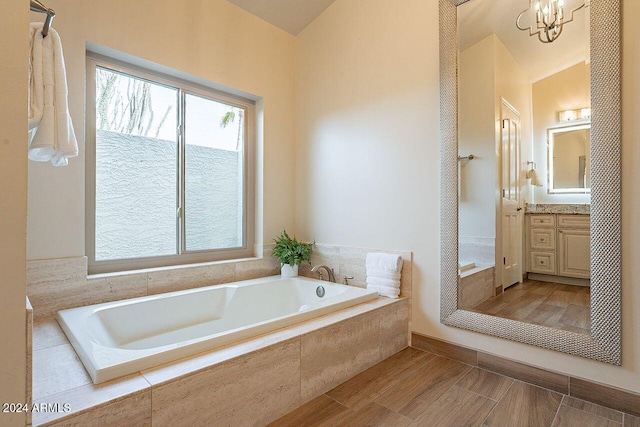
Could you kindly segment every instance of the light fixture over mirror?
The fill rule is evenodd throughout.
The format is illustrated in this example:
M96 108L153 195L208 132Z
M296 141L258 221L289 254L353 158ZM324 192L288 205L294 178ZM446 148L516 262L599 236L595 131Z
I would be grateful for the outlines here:
M516 24L517 28L523 31L528 31L530 36L537 35L540 42L545 43L552 43L561 35L564 25L573 21L575 12L585 7L589 1L581 1L574 9L566 9L565 0L529 0L529 8L521 12L516 19ZM529 26L525 26L528 22Z

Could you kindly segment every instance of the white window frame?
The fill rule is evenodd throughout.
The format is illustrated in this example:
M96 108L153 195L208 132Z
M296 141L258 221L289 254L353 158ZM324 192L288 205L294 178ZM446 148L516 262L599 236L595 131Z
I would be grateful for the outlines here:
M181 79L89 52L87 52L85 142L86 154L85 219L85 243L88 260L88 274L95 274L226 260L254 257L255 203L255 163L254 159L255 143L255 101ZM102 67L177 89L179 93L178 156L176 200L176 238L177 254L169 255L96 261L95 256L96 170L96 96L95 80L96 67ZM185 98L187 94L202 97L244 109L243 209L243 227L242 246L222 249L187 251L185 239L185 217L184 213L185 197L185 163L184 112Z

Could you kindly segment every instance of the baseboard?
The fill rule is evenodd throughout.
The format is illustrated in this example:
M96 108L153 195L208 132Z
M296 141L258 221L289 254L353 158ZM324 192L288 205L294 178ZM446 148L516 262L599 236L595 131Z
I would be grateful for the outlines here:
M528 280L534 280L541 281L558 283L570 285L583 286L590 287L590 279L575 278L569 277L560 276L543 274L535 273L527 273Z
M640 394L607 385L522 363L471 348L458 345L412 332L411 345L412 347L475 366L568 395L576 398L594 403L636 416L640 416Z

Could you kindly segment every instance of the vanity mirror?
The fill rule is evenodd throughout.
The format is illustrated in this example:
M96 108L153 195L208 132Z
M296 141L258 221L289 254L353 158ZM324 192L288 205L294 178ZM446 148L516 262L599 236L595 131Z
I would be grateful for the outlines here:
M517 16L530 5L528 0L440 0L441 126L441 323L615 364L620 364L620 137L620 0L595 0L580 9L577 0L567 7L577 10L575 17L551 43L519 31L503 43L499 35L507 26L514 27ZM516 320L475 309L462 285L463 270L473 268L473 262L465 262L464 251L492 244L485 260L493 264L494 272L482 274L493 296L535 271L544 272L542 280L560 276L559 283L590 280L590 296L583 297L587 328L551 327L533 318ZM582 73L587 79L586 89L573 89L570 93L586 96L570 105L545 110L544 114L554 117L539 127L535 98L535 85L564 72ZM579 136L582 140L582 152L570 166L579 195L560 194L573 184L559 184L565 171L548 169L562 162L554 151L546 152L547 129L552 129L553 145L560 147L565 136ZM542 185L549 196L580 197L563 203L590 203L590 216L556 214L542 219L525 212L542 192L536 185ZM567 130L587 122L561 122L560 110L572 111L591 107L591 128ZM483 211L465 212L467 205L480 195L483 180L492 193ZM468 40L468 31L458 31L459 7L471 8L463 28L476 27L479 38ZM582 25L583 48L578 47L570 30ZM513 52L508 49L517 35L525 38ZM494 235L482 236L468 229L493 230ZM483 2L490 2L493 9L483 9ZM548 185L546 177L554 175L553 185ZM534 149L542 138L544 149ZM491 102L485 106L477 105L486 98ZM590 139L589 156L584 144ZM526 228L526 224L536 224L535 230ZM526 91L513 92L516 86ZM547 49L538 51L537 44ZM589 14L580 19L579 13Z
M549 128L547 140L548 146L548 193L553 194L585 193L590 192L590 151L591 127L590 123L585 123L559 127Z

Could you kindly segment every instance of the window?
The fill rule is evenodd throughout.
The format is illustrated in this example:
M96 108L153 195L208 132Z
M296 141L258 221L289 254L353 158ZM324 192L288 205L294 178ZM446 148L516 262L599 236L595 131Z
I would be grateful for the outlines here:
M252 173L249 167L252 129L253 101L99 57L89 56L87 78L87 248L90 273L95 273L253 256L252 227L253 217L250 189Z

